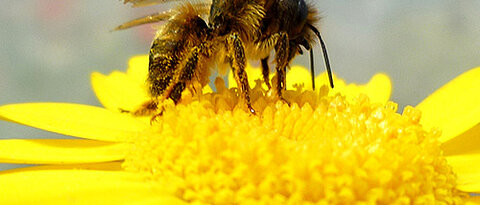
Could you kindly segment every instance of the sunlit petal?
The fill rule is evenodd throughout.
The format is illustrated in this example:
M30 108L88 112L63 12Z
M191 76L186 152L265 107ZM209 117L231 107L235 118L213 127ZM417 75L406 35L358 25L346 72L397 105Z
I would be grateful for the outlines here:
M142 121L134 118L130 115L113 112L102 108L92 106L75 104L61 103L27 103L23 104L13 104L0 106L0 119L6 120L49 131L72 136L105 141L125 141L138 134L138 132L145 129L149 126L148 122Z
M251 87L253 87L256 85L256 81L258 80L262 80L259 82L262 82L262 87L265 89L267 89L266 85L263 82L262 70L259 68L253 67L249 64L247 64L246 69L248 79L250 88ZM237 85L232 72L228 72L228 88L237 87ZM273 76L271 73L270 78L270 80Z
M304 89L312 89L311 75L310 71L306 69L302 66L291 66L288 70L286 76L286 88L289 90L295 89L295 86L302 85ZM256 84L256 80L260 80L264 89L267 89L266 85L263 82L263 77L261 68L252 67L249 63L246 68L248 75L249 83L250 87L254 87ZM232 72L229 72L228 85L230 87L238 87L233 77ZM269 74L270 82L274 76L275 72ZM315 86L320 87L322 84ZM325 85L327 85L323 82L320 82ZM315 80L318 81L318 79Z
M480 173L472 173L470 174L463 174L458 176L457 183L457 189L467 192L471 192L475 193L476 192L480 192Z
M44 170L38 171L16 172L4 174L0 174L0 204L111 204L115 205L132 203L144 200L154 200L158 198L163 198L171 204L181 204L181 201L175 199L168 190L168 186L161 186L145 181L141 175L133 173L114 171L80 170Z
M377 74L375 74L366 85L362 85L358 87L360 87L360 93L363 93L370 97L370 100L373 102L385 103L389 100L392 92L392 85L391 80L388 75L381 73Z
M380 73L373 76L367 84L347 84L344 80L333 75L335 88L330 90L330 96L339 93L346 96L349 101L361 94L368 95L372 103L384 103L388 101L391 95L392 85L390 78L386 74ZM303 89L312 90L311 74L308 70L301 66L292 66L287 73L286 80L288 90L293 90L299 85L303 86ZM249 65L246 69L248 75L250 88L256 86L256 81L260 80L264 89L268 89L263 82L262 72L261 69L252 67ZM322 86L329 86L328 75L324 72L315 78L316 85L316 89L318 89ZM231 72L229 72L228 83L229 87L237 87L236 83ZM272 73L269 78L272 79L273 75Z
M474 197L467 198L466 201L465 205L480 205L480 196L472 196Z
M330 91L332 95L338 93L342 95L346 96L347 100L351 101L355 98L361 94L368 95L372 103L384 103L388 101L390 97L392 88L392 84L390 78L386 74L380 73L373 76L368 83L364 84L353 84L355 83L347 84L343 79L333 76L335 88ZM318 84L328 85L328 78L325 72L316 78L316 82L321 82Z
M453 170L457 175L457 188L463 191L470 192L480 192L480 154L473 154L471 155L464 155L450 156L446 157L449 164L452 166Z
M132 57L128 62L128 65L127 74L134 82L134 83L139 85L144 84L147 78L148 74L149 59L148 55L138 55L140 56L136 56Z
M126 110L133 110L146 101L149 100L144 83L143 84L139 84L134 81L130 78L124 73L114 72L106 76L102 74L94 72L91 76L91 80L93 89L97 97L104 107L111 110L115 111Z
M112 171L123 171L122 167L121 166L123 162L121 161L116 161L112 162L91 163L79 164L64 164L58 165L60 164L52 165L40 165L32 166L21 168L11 169L3 171L0 172L0 174L14 173L18 172L35 171L46 171L51 170L55 171L64 170L89 170Z
M153 198L153 197L145 199L141 199L135 202L129 203L131 205L178 205L183 205L192 204L183 201L178 198L171 196L162 196L164 197L159 197Z
M473 154L471 155L464 155L450 156L446 157L449 165L451 165L453 169L457 176L457 189L468 192L476 192L476 193L480 192L480 154Z
M287 89L291 90L296 88L293 86L299 85L303 85L304 90L305 89L312 89L312 86L311 75L310 71L301 66L292 66L287 73L286 78ZM316 85L318 87L317 88L322 85Z
M7 139L5 140L0 140L0 162L5 163L17 163L40 164L63 164L86 163L104 162L113 161L124 159L129 147L126 143L117 143L78 139Z
M434 127L439 127L442 131L442 136L440 140L443 142L447 141L461 134L476 125L480 123L480 85L479 81L480 77L480 66L467 72L457 77L433 93L416 107L422 111L422 124L428 129Z
M480 154L480 124L478 124L473 127L469 129L465 132L447 141L442 144L442 150L443 148L445 154L448 155L471 154Z
M480 173L480 154L468 154L466 155L462 155L448 156L446 157L448 162L453 168L456 174L461 174Z

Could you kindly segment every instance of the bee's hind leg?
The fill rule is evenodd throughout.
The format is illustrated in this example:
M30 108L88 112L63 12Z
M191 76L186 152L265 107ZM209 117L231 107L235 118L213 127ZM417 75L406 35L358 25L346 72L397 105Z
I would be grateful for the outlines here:
M203 54L204 50L206 49L204 45L200 45L194 47L188 56L188 57L185 63L180 70L176 77L169 93L169 98L173 100L176 104L180 101L182 93L185 89L187 85L187 81L188 83L193 77L199 65L198 65L200 58L204 57Z

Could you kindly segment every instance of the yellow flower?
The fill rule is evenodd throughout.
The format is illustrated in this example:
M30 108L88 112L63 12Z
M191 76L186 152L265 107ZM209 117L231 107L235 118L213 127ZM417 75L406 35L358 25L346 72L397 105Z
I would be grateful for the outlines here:
M480 97L475 94L480 88L476 80L480 77L480 68L474 69L460 76L424 100L417 108L408 107L399 115L395 103L387 102L391 88L388 77L380 73L365 86L347 85L339 79L335 79L336 87L332 92L325 86L315 91L303 90L301 85L292 85L305 82L304 88L309 88L309 73L295 66L287 77L289 83L285 96L292 106L279 102L257 83L252 83L252 103L258 114L254 116L245 111L237 96L236 89L227 89L221 79L214 81L218 92L213 92L208 87L196 93L185 91L178 106L166 101L164 114L151 124L149 117L134 117L118 110L132 110L148 99L144 82L147 64L147 56L132 58L127 73L115 72L107 76L97 73L92 74L93 88L104 108L62 103L33 103L6 105L0 107L0 119L84 139L23 140L13 139L0 140L0 162L38 164L34 167L0 171L0 204L60 204L64 203L91 204L233 204L307 204L311 203L330 204L444 204L479 203L477 198L467 194L480 191L480 149L479 145ZM324 82L325 76L318 76L317 82ZM249 76L254 76L251 69Z

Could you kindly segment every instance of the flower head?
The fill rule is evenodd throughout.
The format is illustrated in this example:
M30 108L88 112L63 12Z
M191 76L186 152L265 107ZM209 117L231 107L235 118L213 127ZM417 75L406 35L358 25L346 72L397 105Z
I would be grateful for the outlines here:
M340 93L329 91L326 86L316 91L306 90L298 85L286 91L284 96L291 105L280 102L258 83L252 86L252 103L258 114L253 115L244 110L235 88L226 88L222 79L215 80L216 93L208 89L184 92L180 104L165 102L163 115L151 124L149 118L141 118L119 113L119 109L133 109L147 99L143 85L147 58L141 57L133 59L127 74L116 72L108 76L93 73L92 80L98 98L107 109L67 104L40 104L8 105L0 107L0 118L56 132L96 140L0 140L0 150L8 149L9 153L0 152L0 161L17 163L68 164L9 171L0 174L0 187L11 187L3 192L7 203L25 200L12 197L25 179L50 180L54 185L47 190L63 191L61 197L46 191L44 186L34 186L27 192L38 198L66 202L73 200L86 203L97 202L129 202L144 203L249 204L254 203L277 204L321 203L326 204L376 203L381 204L432 204L436 203L459 204L471 200L465 192L479 191L480 182L471 170L480 168L475 166L464 167L468 156L475 159L473 147L468 155L456 148L457 154L445 156L445 150L451 149L438 129L425 129L422 114L418 108L408 107L399 115L395 103L387 101L390 91L390 81L383 75L378 75L366 86L345 85L336 80ZM310 79L297 73L289 73L288 79ZM71 189L65 191L57 179L62 179ZM66 109L74 113L65 114Z

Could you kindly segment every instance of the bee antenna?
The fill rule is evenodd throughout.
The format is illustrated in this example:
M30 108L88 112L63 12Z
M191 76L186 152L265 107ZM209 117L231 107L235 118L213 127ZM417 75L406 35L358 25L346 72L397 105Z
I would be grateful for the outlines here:
M318 30L318 29L313 26L309 24L306 25L315 33L315 35L319 38L320 42L320 46L321 45L324 58L324 60L327 72L329 79L330 87L333 88L334 88L334 86L332 74L329 60L326 47L324 41L323 41L319 31ZM310 54L311 56L311 64L313 60L313 52L312 49Z

